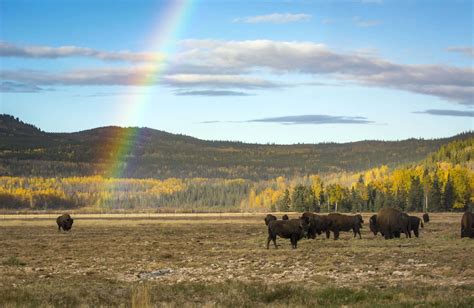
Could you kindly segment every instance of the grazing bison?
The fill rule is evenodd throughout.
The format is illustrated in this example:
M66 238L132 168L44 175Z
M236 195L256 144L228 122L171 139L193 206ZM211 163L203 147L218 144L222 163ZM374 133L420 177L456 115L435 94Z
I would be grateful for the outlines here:
M288 214L287 216L286 214L282 216L282 220L289 220Z
M329 220L327 216L324 216L316 214L310 212L307 212L303 213L302 218L307 218L309 222L308 234L308 238L312 238L312 239L316 238L316 235L320 235L328 230L331 222L330 219Z
M348 231L352 230L355 238L358 233L360 239L361 237L360 230L364 221L363 220L361 215L350 216L337 213L330 213L327 217L330 221L330 225L326 232L326 237L329 238L330 236L330 231L333 231L334 235L334 240L338 240L340 231Z
M419 229L421 225L421 228L425 228L424 227L423 221L419 218L415 216L409 216L410 224L410 231L413 231L415 236L418 238L419 236Z
M277 220L277 217L271 214L268 214L264 219L266 225L268 226L271 221Z
M424 222L424 223L428 223L430 221L430 217L429 217L428 213L424 213L422 217Z
M271 221L268 225L268 229L267 250L269 247L270 241L273 241L275 248L277 248L276 239L277 236L284 238L289 238L293 249L297 248L297 242L301 239L306 236L309 228L309 223L308 219L304 218L299 219L283 220L275 220Z
M474 238L474 214L469 212L465 212L462 217L461 222L461 238L465 237Z
M381 232L385 239L391 239L395 237L399 237L401 233L405 233L406 237L411 237L410 230L410 221L407 214L403 213L397 209L391 208L384 208L379 210L376 218L376 229Z
M74 221L69 214L64 214L60 216L59 216L56 221L58 226L58 233L61 229L61 228L65 231L70 231L72 227L73 221Z
M371 232L376 236L379 231L377 224L377 215L372 215L369 220L369 227Z

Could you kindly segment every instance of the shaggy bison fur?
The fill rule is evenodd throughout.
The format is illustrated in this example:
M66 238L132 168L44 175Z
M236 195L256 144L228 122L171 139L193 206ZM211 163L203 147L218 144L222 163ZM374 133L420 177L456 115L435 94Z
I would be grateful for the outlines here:
M275 248L277 248L276 239L277 236L290 239L291 243L293 249L297 248L297 242L301 239L306 236L308 231L309 223L308 219L304 218L299 219L283 220L272 220L268 225L268 229L267 250L269 247L270 241L273 241Z
M419 229L421 225L421 228L425 228L424 227L423 221L418 217L414 216L409 216L410 224L410 231L413 231L415 236L418 238L419 236Z
M371 232L376 236L379 231L377 224L377 215L372 215L369 220L369 227Z
M289 220L288 214L287 216L286 214L282 216L282 220Z
M268 226L271 221L277 220L277 217L271 214L268 214L264 219L266 225Z
M307 218L309 222L308 234L308 238L312 238L312 239L316 238L316 235L321 235L323 231L324 232L328 231L331 224L330 218L329 220L327 216L326 216L315 214L310 212L307 212L303 213L302 218Z
M356 215L352 216L335 213L330 213L327 217L330 221L330 225L326 232L326 237L329 238L331 230L334 234L334 238L336 241L339 237L340 231L348 231L352 230L355 238L358 233L360 239L361 238L361 234L360 230L364 222L361 215Z
M474 214L470 212L465 212L462 217L461 222L461 238L465 237L474 238Z
M58 226L58 231L62 230L61 229L61 228L65 231L70 231L72 227L73 221L74 221L69 214L64 214L60 216L59 216L56 221Z
M407 214L403 213L397 209L391 208L382 208L378 213L376 219L376 229L384 235L385 239L391 239L395 237L399 237L401 233L405 233L406 237L411 237L410 230L410 220Z

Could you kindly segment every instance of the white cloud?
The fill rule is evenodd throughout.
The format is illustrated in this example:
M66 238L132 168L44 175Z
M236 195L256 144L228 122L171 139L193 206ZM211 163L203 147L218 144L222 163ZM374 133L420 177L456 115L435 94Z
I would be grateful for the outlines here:
M357 52L351 53L339 53L332 50L323 44L317 44L310 42L286 42L265 40L241 41L188 40L183 42L183 50L181 56L194 65L195 72L199 71L199 66L204 73L208 68L227 70L244 73L265 69L275 73L301 73L315 75L327 75L335 79L358 83L363 85L398 89L423 94L433 95L441 98L466 104L474 104L474 73L472 67L456 67L444 65L411 65L394 63L379 57Z
M455 52L463 54L469 57L473 57L474 59L474 47L470 46L453 46L446 49L451 52Z
M279 80L284 80L284 74L300 74L306 80L292 85L308 85L308 78L322 77L345 84L350 83L363 86L395 89L432 96L466 105L474 105L474 72L472 66L458 67L439 64L428 65L401 64L392 62L370 53L365 52L339 53L324 45L311 42L293 42L262 40L236 41L201 40L186 40L181 42L176 54L168 60L165 75L153 65L92 69L60 72L21 70L4 70L0 76L2 80L40 86L49 85L143 85L143 80L153 80L148 85L161 84L182 89L190 87L208 90L225 88L232 89L248 89L285 87L290 85L267 80L273 76ZM261 78L263 72L266 77Z
M97 50L96 49L73 46L49 47L51 46L22 46L0 41L0 57L40 58L48 58L52 59L70 57L85 57L108 61L142 62L164 61L164 55L159 53L143 52L139 53L127 51L120 51L112 52Z
M309 21L312 17L311 15L307 14L277 13L273 13L273 14L253 16L246 17L233 19L233 22L238 23L272 23L279 24L296 22Z
M141 86L147 86L160 84L168 86L180 88L198 87L231 88L250 89L283 87L285 85L254 77L238 75L230 75L182 74L169 74L161 76L157 70L146 66L144 67L120 68L107 68L76 70L61 72L50 72L31 70L6 70L1 72L1 77L6 80L12 80L33 85L56 85L73 86L100 85Z

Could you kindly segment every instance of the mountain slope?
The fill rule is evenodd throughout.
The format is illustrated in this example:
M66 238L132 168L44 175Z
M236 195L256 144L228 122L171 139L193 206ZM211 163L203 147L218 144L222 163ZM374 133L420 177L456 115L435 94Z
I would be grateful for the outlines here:
M105 127L73 133L47 133L7 115L0 115L0 175L33 176L58 176L107 175L119 142L126 136L136 136L134 143L129 145L122 163L126 165L123 177L148 178L190 177L268 179L282 175L287 177L324 172L357 171L371 168L385 164L393 167L422 160L429 154L436 151L443 145L455 140L463 140L474 138L474 133L466 133L449 138L429 140L411 139L400 141L364 141L340 144L333 143L286 145L271 145L249 144L237 142L206 141L186 136L172 134L147 128L133 128Z

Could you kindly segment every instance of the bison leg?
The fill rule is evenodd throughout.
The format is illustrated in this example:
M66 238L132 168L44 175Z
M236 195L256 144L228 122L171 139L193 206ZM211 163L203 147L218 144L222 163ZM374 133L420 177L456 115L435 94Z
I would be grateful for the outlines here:
M272 240L274 244L275 249L277 249L276 238L276 237L275 235L272 239Z
M297 235L292 235L290 241L291 239L292 248L295 249L297 248L297 244L298 238L297 240Z
M330 231L328 230L326 230L326 238L329 239L330 237Z
M269 235L267 239L267 241L266 248L269 249L269 245L271 240L272 240L271 236Z
M417 239L419 236L419 230L417 229L412 230L414 231L414 234Z
M334 240L337 240L339 238L339 234L340 234L338 229L335 229L334 232Z

